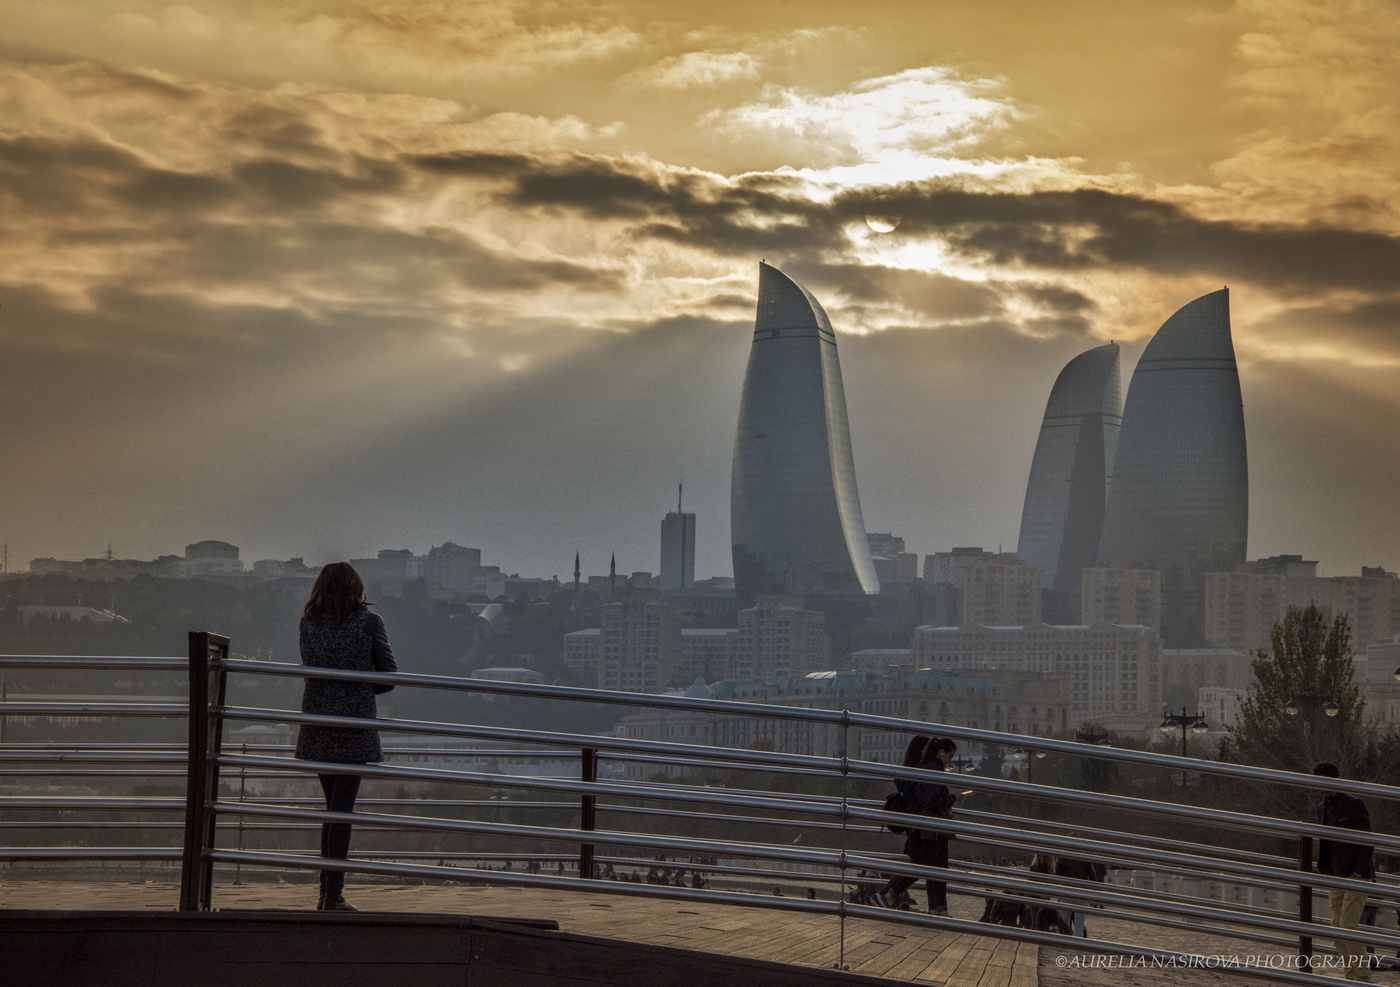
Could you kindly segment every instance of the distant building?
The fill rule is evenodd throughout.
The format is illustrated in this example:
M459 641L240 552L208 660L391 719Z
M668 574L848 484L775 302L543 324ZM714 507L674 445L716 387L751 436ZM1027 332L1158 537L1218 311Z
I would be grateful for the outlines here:
M956 547L948 552L939 552L925 557L923 575L924 580L931 584L950 584L960 590L964 588L965 583L964 572L965 567L979 561L990 559L997 554L984 550L980 547Z
M1275 572L1261 571L1245 565L1232 572L1209 573L1205 577L1204 606L1204 625L1206 644L1216 648L1226 648L1244 652L1269 648L1273 626L1283 617L1286 606L1288 578Z
M1155 569L1118 567L1085 567L1081 574L1081 623L1088 624L1103 622L1127 625L1142 625L1156 629L1160 626L1161 576Z
M1228 290L1222 289L1191 301L1167 319L1145 348L1133 373L1123 413L1098 558L1152 566L1162 572L1162 638L1172 647L1193 647L1204 643L1204 582L1206 573L1228 571L1246 560L1249 497L1245 425L1239 380L1231 334Z
M1008 553L968 563L960 569L964 582L962 604L961 623L995 626L1024 625L1039 622L1041 615L1041 580L1039 570Z
M595 688L599 686L601 658L601 628L591 628L568 633L564 635L564 651L562 659L563 667L581 680L585 687Z
M826 314L811 292L766 263L761 263L755 329L741 396L731 479L731 543L739 607L751 607L758 595L787 594L804 596L861 597L878 593L879 585L869 551L859 499L836 337Z
M759 597L754 607L739 611L739 625L734 647L734 666L728 678L755 679L800 675L827 669L830 657L830 642L825 633L825 616L821 612L806 610L801 599L789 597Z
M682 512L678 501L677 511L666 514L662 521L661 532L660 587L663 591L688 589L695 586L695 556L696 514Z
M1162 695L1160 672L1162 658L1161 641L1152 628L1101 623L1089 626L1040 624L1014 626L919 627L912 642L915 666L957 671L998 670L1063 674L1070 676L1070 724L1114 719L1119 724L1155 724L1159 720Z
M39 604L20 606L16 608L18 622L27 627L35 621L102 624L129 624L130 620L117 614L112 609L100 610L89 606L77 605L50 605Z
M1063 368L1051 390L1030 469L1016 554L1039 569L1051 620L1065 623L1079 618L1082 570L1095 564L1102 532L1109 478L1112 474L1122 416L1119 347L1111 342L1078 355Z
M1202 715L1212 732L1221 732L1239 728L1241 724L1240 710L1248 695L1248 691L1244 689L1216 687L1206 687L1199 690L1194 710Z
M680 644L679 623L670 608L660 601L641 597L627 597L601 607L599 686L606 690L659 693L674 683L676 659Z
M429 587L457 591L465 595L473 592L473 581L481 569L481 549L464 547L448 541L442 545L430 548L423 567L423 577Z
M176 578L193 578L197 576L218 575L244 572L244 567L239 558L239 549L235 546L219 541L207 540L187 545L184 558L176 564Z
M1178 708L1197 701L1200 690L1208 688L1247 691L1254 681L1251 657L1233 649L1198 648L1194 649L1163 649L1161 660L1162 699L1166 706Z
M676 661L676 678L681 682L692 682L698 677L712 683L732 676L735 668L735 649L740 632L737 628L685 628L681 631Z
M308 567L305 563L303 558L295 557L285 561L272 559L258 560L253 565L253 573L265 579L275 579L296 576L314 575L319 573L319 568Z

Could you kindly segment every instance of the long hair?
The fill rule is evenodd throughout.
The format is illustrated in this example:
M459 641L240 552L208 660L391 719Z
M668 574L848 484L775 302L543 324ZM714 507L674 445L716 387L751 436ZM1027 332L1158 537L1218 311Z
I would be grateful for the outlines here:
M927 746L932 742L932 738L925 735L916 735L910 740L903 757L903 766L910 767L917 766L923 759L924 752Z
M303 617L312 621L342 623L355 613L366 609L371 605L365 598L365 590L362 578L348 562L335 562L323 567L316 580L302 612Z

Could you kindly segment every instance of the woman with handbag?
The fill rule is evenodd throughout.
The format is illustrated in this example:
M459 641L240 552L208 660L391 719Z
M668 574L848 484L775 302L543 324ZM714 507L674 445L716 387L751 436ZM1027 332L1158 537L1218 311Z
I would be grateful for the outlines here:
M398 671L382 617L370 611L361 577L349 563L339 562L323 567L305 604L299 630L302 663L307 666L365 672L394 672ZM384 760L377 730L304 724L300 727L295 757L303 760L344 764L365 764ZM301 712L320 715L372 719L377 716L375 695L390 691L393 686L322 678L305 679ZM352 813L362 776L352 773L318 772L328 812ZM347 860L352 826L347 822L325 822L321 828L321 857ZM322 870L318 910L356 911L343 899L344 871Z
M919 815L946 818L950 816L952 807L958 798L946 785L899 780L896 785L909 797ZM930 830L908 829L904 851L914 865L947 868L949 836L945 833ZM931 771L944 771L948 760L955 756L957 748L952 739L915 736L906 749L903 765ZM882 907L891 907L900 894L916 883L917 877L896 874L870 899L870 903ZM929 914L947 916L946 882L930 878L926 882Z

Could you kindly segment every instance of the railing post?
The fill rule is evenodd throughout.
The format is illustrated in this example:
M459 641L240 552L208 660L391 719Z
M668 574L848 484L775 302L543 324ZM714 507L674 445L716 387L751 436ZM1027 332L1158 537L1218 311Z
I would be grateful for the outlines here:
M217 797L219 768L215 761L221 750L222 718L211 714L211 704L222 708L225 701L226 674L221 661L229 654L229 638L206 632L190 632L189 637L189 689L186 805L181 876L180 911L208 910L211 906L213 863L206 855L214 846L215 818L207 804Z
M596 822L596 799L594 793L586 792L581 796L581 806L580 829L586 832L594 831ZM588 785L597 781L597 750L592 748L581 748L581 780ZM580 879L592 879L594 875L594 845L590 843L580 843L579 875Z
M1298 922L1311 925L1313 921L1313 889L1309 886L1299 886ZM1312 838L1305 835L1299 837L1299 869L1301 873L1311 873L1313 869ZM1302 968L1305 972L1310 969L1310 962L1313 952L1313 941L1311 936L1299 935L1299 957L1303 964Z

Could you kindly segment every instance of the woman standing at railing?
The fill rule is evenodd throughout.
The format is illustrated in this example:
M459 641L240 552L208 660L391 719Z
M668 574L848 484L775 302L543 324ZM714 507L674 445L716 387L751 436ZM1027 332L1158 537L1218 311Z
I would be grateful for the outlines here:
M305 604L299 630L302 663L307 666L365 672L396 672L397 668L382 618L368 609L362 578L348 562L337 562L323 567ZM377 730L304 724L300 728L295 757L308 761L362 764L383 761ZM392 686L328 679L306 679L301 709L303 713L369 719L377 716L375 695L391 690ZM357 773L318 773L328 812L352 813L361 780ZM356 911L343 899L344 871L326 870L321 871L318 910ZM347 860L352 824L327 822L321 828L321 857Z
M946 833L912 828L906 831L905 853L914 865L946 868L948 864L949 838ZM900 790L911 796L919 815L948 818L958 797L946 785L901 780L896 783ZM929 771L944 771L948 760L956 755L956 744L949 738L930 738L921 735L912 739L906 749L903 765ZM900 894L916 883L917 877L896 874L871 899L871 903L881 907L891 907ZM947 916L946 882L928 878L926 882L929 914Z

